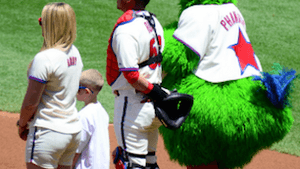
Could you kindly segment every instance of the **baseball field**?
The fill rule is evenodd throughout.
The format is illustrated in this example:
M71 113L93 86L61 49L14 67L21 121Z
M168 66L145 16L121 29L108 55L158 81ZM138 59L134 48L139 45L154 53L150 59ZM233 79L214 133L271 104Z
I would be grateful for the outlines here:
M0 128L1 126L0 135L3 137L0 137L0 146L1 150L0 157L0 169L25 169L26 167L24 159L25 149L26 142L20 139L17 134L17 127L14 126L19 117L18 114L9 113L5 112L0 112ZM244 167L244 169L298 169L300 165L300 157L269 150L264 150L257 154L249 164ZM159 137L158 144L157 148L158 148L157 154L158 158L158 163L161 169L186 169L186 166L181 166L177 163L169 159L169 155L165 149L163 142L162 137ZM110 143L110 152L112 152L117 145L117 142L114 134L114 130L113 125L109 125ZM110 162L110 169L114 169L114 166L112 160ZM205 167L200 169L206 169ZM206 168L210 169L210 167Z
M41 29L38 22L43 6L52 1L46 0L33 1L29 0L1 0L0 11L0 78L0 110L12 113L19 113L20 109L27 87L27 78L26 76L27 66L42 46L43 39L41 35ZM300 54L300 13L299 9L300 5L300 0L291 0L287 1L277 0L239 0L238 6L245 18L248 34L255 52L261 62L264 71L271 71L273 63L278 63L286 67L295 69L299 75L300 69L300 63L299 58ZM92 68L98 70L105 76L106 56L106 50L108 43L108 39L116 21L122 12L116 9L116 0L65 0L65 2L71 5L75 11L77 19L77 38L75 43L81 54L84 66L84 70ZM269 150L292 155L296 161L300 162L300 80L297 80L294 85L295 89L291 96L293 109L294 123L290 132L283 140L273 145ZM163 26L167 25L178 19L179 6L177 4L180 0L152 0L146 9L155 13ZM113 109L114 97L109 86L105 82L105 86L97 98L106 109L110 116L110 122L113 122ZM4 162L5 158L9 158L17 155L13 154L9 154L0 159L0 164ZM80 111L84 103L77 102L77 107ZM1 144L2 150L9 146ZM17 134L17 129L15 129L13 134ZM5 119L1 119L1 123L4 123ZM6 133L6 131L1 131L1 133Z

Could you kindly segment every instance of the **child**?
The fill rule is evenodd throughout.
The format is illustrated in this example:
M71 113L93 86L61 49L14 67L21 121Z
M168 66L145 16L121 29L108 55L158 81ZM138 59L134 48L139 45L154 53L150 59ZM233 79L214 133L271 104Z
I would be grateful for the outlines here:
M109 117L106 111L102 106L100 102L97 101L97 96L103 87L104 81L101 74L97 70L93 69L88 69L90 70L83 71L80 80L80 84L77 96L78 101L82 101L86 104L79 113L79 117L82 125L81 140L73 161L73 168L80 169L90 168L91 169L99 168L104 169L109 169L110 158L109 155L110 150L109 139L108 127L109 123Z

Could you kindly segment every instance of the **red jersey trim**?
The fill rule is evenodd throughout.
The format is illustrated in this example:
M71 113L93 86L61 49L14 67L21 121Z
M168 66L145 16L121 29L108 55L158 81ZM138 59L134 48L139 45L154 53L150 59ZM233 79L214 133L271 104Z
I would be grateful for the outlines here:
M113 34L115 30L119 25L124 24L133 20L134 18L133 13L135 12L132 10L127 10L117 21L117 22L114 27L109 39L109 44L107 50L107 56L106 75L107 83L111 86L117 79L120 75L121 73L119 69L117 59L115 54L112 48L112 40Z

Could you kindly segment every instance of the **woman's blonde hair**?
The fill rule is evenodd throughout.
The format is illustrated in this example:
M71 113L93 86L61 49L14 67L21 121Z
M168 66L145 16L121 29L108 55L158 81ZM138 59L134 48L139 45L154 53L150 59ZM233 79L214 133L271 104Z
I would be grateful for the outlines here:
M41 51L51 48L55 48L65 52L68 52L76 38L76 20L75 13L71 6L65 3L51 3L44 6L44 7L42 11L42 18L41 16L42 22L42 31L44 38L44 42Z

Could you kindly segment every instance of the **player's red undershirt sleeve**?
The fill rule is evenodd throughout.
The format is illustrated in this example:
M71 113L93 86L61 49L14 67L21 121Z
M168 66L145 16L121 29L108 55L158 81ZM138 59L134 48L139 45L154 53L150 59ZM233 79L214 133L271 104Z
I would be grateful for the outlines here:
M124 76L128 82L128 83L132 84L136 82L138 80L139 76L139 72L137 71L124 71L122 72ZM148 81L148 86L146 90L144 91L140 91L143 92L145 94L147 94L152 90L154 86L149 82Z
M124 71L122 72L125 78L127 79L128 83L132 84L136 82L138 80L139 76L139 72L137 71Z

